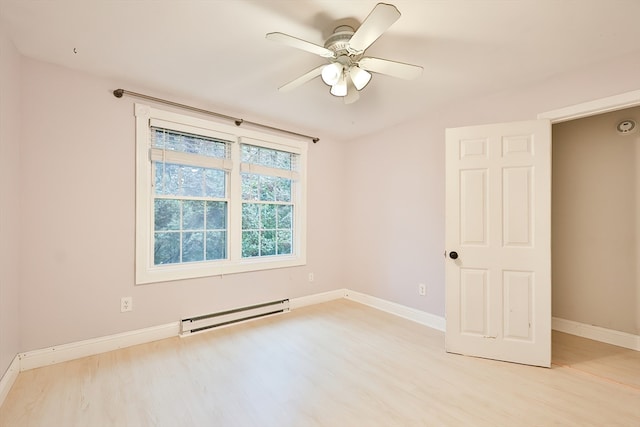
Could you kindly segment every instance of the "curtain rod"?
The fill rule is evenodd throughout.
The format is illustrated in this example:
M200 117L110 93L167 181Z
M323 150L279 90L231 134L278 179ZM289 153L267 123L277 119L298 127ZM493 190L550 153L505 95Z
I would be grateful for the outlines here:
M121 88L113 91L113 95L117 98L121 98L125 95L145 99L172 106L214 116L225 119L234 121L237 127L245 123L263 128L301 137L311 139L313 143L318 143L319 138L291 131L241 119L215 112L198 108L183 104L130 91Z

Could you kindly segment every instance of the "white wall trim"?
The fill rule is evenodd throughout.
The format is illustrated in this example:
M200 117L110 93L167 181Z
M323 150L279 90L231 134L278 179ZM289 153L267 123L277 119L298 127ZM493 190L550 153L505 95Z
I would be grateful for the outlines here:
M550 119L553 123L557 123L604 113L632 107L640 105L640 90L629 92L578 104L538 114L538 119Z
M13 384L18 372L76 359L171 337L179 336L180 330L180 321L168 324L66 344L20 353L2 378L0 385ZM307 306L344 298L352 300L393 314L439 330L444 331L444 318L402 305L346 289L338 289L336 290L290 299L290 309L294 310Z
M326 302L339 299L344 298L348 290L346 289L339 289L335 290L306 296L290 299L290 309L293 310L307 306Z
M346 298L360 303L421 324L440 331L445 331L446 327L446 322L445 318L396 303L354 291L347 290L345 297Z
M119 349L176 336L179 334L179 322L173 322L173 323L112 335L87 340L21 353L18 356L20 360L20 371L23 371L71 360Z
M633 350L640 351L640 335L636 335L619 331L604 328L569 320L553 317L552 320L552 327L554 330L606 343L622 347Z
M4 374L0 379L0 406L2 405L10 390L14 383L17 378L20 371L20 358L16 355Z

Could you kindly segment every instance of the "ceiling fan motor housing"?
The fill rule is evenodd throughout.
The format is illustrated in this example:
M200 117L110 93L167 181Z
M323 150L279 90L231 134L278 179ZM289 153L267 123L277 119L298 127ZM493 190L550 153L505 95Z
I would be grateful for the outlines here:
M354 34L355 33L353 28L349 26L343 25L345 26L340 26L335 29L333 34L326 40L324 47L334 52L338 55L341 53L343 54L348 52L349 45L349 41Z

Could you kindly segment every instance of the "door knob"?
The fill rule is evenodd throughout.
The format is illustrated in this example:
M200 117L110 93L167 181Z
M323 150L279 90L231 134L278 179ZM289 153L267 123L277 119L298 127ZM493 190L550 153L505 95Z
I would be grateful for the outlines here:
M449 253L449 257L454 260L458 258L458 253L454 251L452 251Z

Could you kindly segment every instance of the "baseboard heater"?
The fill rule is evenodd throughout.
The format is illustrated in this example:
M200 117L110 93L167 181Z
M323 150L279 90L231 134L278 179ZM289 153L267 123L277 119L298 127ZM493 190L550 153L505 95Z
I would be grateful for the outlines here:
M259 318L275 314L287 312L290 310L289 305L289 299L281 300L244 307L185 319L181 320L181 336L183 336L210 329Z

